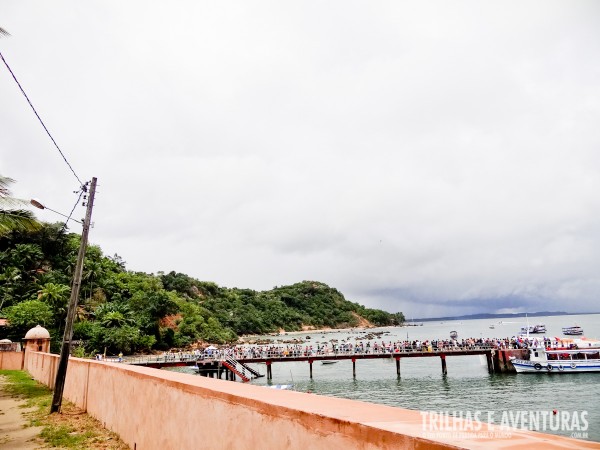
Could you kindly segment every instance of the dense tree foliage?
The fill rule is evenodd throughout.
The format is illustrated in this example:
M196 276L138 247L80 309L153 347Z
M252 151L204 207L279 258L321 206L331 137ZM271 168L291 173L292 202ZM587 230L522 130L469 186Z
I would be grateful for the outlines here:
M405 321L402 313L393 314L347 301L339 291L319 282L307 281L266 291L221 287L211 282L201 281L176 272L152 274L127 271L123 260L117 254L112 257L104 255L99 247L90 245L86 254L74 338L84 343L86 352L128 353L186 346L198 341L222 343L235 341L240 335L300 330L304 327L350 327L369 322L374 325L397 325ZM11 231L0 236L0 314L9 320L9 328L0 331L0 336L21 339L27 330L39 323L50 330L55 351L63 334L70 289L70 283L80 241L80 235L66 232L62 224L43 224L39 229Z

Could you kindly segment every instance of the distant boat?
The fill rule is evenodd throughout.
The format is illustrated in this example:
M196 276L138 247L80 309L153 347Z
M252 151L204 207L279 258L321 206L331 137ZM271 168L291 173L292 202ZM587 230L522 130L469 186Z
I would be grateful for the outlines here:
M582 335L584 331L583 331L582 327L578 326L574 326L570 327L563 327L561 332L565 335Z
M491 329L495 329L495 325L493 324L492 324L488 327Z
M423 326L423 323L416 323L415 324L414 319L412 319L411 322L407 323L404 324L407 326Z
M521 327L520 333L521 335L532 334L542 334L546 333L546 326L543 324L536 324L538 325L527 326Z
M450 338L455 339L459 336L458 335L457 331L451 331L450 334Z
M328 365L337 363L339 361L322 361L323 366L324 365Z

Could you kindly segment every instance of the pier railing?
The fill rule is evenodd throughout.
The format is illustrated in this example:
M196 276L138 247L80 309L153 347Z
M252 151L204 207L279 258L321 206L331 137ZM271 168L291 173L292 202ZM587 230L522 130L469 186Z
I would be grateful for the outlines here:
M135 365L174 364L192 364L199 361L208 362L221 362L231 358L241 361L262 359L264 360L294 358L308 358L345 357L373 355L381 356L399 356L413 354L427 354L480 353L498 349L494 344L468 344L466 345L411 345L392 347L365 348L357 347L338 348L282 347L256 347L220 349L198 354L190 353L170 353L162 355L128 356L120 358L116 357L108 357L103 360L110 362L121 362Z
M192 363L202 358L202 355L188 354L166 354L164 355L147 355L118 357L108 357L103 359L104 361L111 362L121 362L136 365L141 365L165 363Z
M256 350L256 348L250 348L244 351L234 353L233 355L237 360L252 359L279 359L303 357L325 357L348 356L377 355L387 355L392 356L396 355L420 353L433 353L472 352L476 353L494 350L496 346L489 344L481 344L483 345L447 346L406 346L394 348L383 348L371 349L357 348L335 349L289 349L282 348ZM215 355L214 358L219 358L219 355Z

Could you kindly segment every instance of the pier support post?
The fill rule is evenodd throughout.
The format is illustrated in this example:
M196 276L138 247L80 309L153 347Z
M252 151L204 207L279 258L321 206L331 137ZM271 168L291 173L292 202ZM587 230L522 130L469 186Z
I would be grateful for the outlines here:
M270 361L266 361L267 373L267 379L270 380L272 379L272 368L271 366L272 362Z
M308 360L310 369L309 368L310 372L310 379L314 378L313 377L313 361L314 360L310 359Z
M400 364L400 356L396 356L395 358L396 362L396 367L397 377L399 378L401 377Z
M504 350L499 350L497 354L498 354L498 364L496 368L496 372L499 373L505 372L507 369L506 358L506 354Z
M353 370L353 378L356 378L356 358L352 358Z
M441 354L440 357L441 358L442 372L443 375L447 375L446 357L446 355L445 354Z
M491 375L494 371L494 366L493 362L492 355L491 351L487 352L486 353L486 358L488 367L488 371Z

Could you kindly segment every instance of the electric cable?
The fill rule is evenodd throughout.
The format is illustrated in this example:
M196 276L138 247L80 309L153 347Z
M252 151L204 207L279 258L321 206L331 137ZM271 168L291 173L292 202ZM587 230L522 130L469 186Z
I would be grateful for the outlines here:
M78 181L81 187L83 183L80 179L67 159L53 137L44 123L27 95L8 64L1 52L0 53L0 57L6 66L24 96L44 129L50 138L67 165L71 171Z
M80 189L79 194L79 196L73 207L66 220L62 228L62 230L66 230L68 227L68 221L71 220L71 217L75 209L79 203L84 192L85 192L84 189Z

